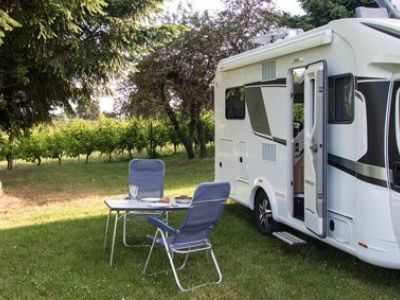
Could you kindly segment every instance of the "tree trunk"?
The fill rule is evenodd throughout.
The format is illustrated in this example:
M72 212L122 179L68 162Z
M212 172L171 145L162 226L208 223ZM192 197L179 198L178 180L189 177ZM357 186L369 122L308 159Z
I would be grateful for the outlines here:
M109 157L108 162L111 162L112 160L112 152L109 152Z
M90 153L87 153L86 156L85 160L85 164L88 164Z
M199 117L197 121L197 129L198 141L200 148L200 155L199 153L200 158L204 158L207 157L206 139L205 136L205 129L204 124L200 117Z
M41 157L37 157L37 166L40 166L42 161L41 162Z
M62 157L60 156L58 156L58 165L62 165L61 164Z
M132 158L132 149L130 148L128 149L129 157L131 160Z
M174 149L174 154L178 153L177 152L177 144L175 143L173 143Z
M6 159L7 159L7 169L8 171L12 171L13 167L13 161L14 159L12 155L8 155Z
M186 137L184 132L181 127L176 117L176 115L172 108L170 107L169 102L165 101L162 102L165 103L164 108L170 120L179 139L183 145L187 153L188 160L196 158L195 157L193 148L192 137L193 135L189 133L189 137ZM189 132L191 132L190 129ZM165 99L165 94L164 97Z
M190 118L189 127L189 134L188 141L190 145L191 149L193 149L194 140L195 123L192 117ZM195 152L193 150L191 151ZM194 158L194 153L193 156Z
M11 129L8 133L9 135L8 140L10 148L7 154L6 155L7 165L7 169L8 171L12 171L13 167L14 156L13 155L13 143L14 137L13 132Z

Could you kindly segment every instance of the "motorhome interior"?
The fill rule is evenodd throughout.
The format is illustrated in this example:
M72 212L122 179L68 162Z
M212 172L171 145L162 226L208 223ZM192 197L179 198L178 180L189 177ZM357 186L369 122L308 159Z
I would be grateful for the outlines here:
M368 18L345 19L334 21L323 27L228 58L220 62L215 80L216 156L215 168L216 180L228 180L232 183L231 198L253 210L257 226L264 234L272 234L290 244L305 244L296 232L318 239L374 265L400 269L400 53L400 20L387 18L370 18L372 12L368 9ZM281 230L281 224L288 226L295 231Z

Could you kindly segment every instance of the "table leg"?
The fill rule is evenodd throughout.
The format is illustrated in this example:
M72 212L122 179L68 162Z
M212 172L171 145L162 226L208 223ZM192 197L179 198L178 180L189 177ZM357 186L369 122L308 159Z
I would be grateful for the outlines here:
M109 265L112 266L113 264L113 260L114 250L115 242L117 227L119 216L119 212L118 210L115 217L115 221L113 234L111 250L110 259Z
M169 218L168 211L169 210L165 210L165 218L164 218L166 223L168 224L169 219L168 216ZM166 232L166 236L168 237L168 232Z
M106 225L105 229L104 242L104 252L106 251L107 243L108 232L109 224L111 216L111 210L109 210L109 213L107 217Z

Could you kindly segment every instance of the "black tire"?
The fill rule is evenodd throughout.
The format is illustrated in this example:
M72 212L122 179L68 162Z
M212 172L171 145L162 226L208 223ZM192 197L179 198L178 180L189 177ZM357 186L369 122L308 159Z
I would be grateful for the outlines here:
M255 200L254 215L257 226L260 232L265 235L272 235L272 233L279 230L281 226L281 224L273 219L273 214L270 202L266 194L263 190L259 190L256 195Z

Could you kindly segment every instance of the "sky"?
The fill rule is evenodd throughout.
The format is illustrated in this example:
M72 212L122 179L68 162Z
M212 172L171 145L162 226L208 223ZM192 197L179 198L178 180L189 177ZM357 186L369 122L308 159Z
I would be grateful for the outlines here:
M223 9L223 5L222 1L218 0L179 0L165 0L165 7L171 11L175 11L180 2L188 2L192 4L194 10L202 11L207 9L210 10L219 10ZM274 0L278 7L287 12L293 14L303 14L303 11L300 6L297 0Z
M194 10L203 11L207 9L213 11L223 10L223 5L222 1L218 0L165 0L165 10L172 12L176 11L177 6L182 2L188 2L192 4ZM275 2L279 8L286 12L293 14L305 14L296 0L275 0ZM100 111L113 112L113 107L114 101L112 97L104 97L100 99Z

